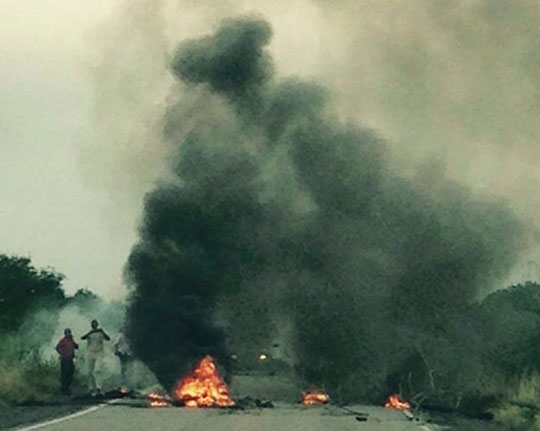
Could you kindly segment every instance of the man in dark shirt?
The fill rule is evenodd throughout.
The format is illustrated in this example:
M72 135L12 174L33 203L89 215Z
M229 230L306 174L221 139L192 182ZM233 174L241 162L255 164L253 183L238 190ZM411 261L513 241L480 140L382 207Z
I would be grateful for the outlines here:
M75 350L79 347L73 339L70 328L66 328L64 332L64 337L56 344L56 351L60 354L61 372L61 392L67 395L70 395L70 388L73 378L75 368L73 360L75 355Z

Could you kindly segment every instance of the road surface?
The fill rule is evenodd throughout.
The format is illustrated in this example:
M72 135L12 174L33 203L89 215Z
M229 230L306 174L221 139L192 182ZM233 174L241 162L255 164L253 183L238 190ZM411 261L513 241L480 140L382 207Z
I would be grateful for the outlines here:
M124 431L205 431L209 430L230 431L379 431L432 431L444 429L431 424L427 425L407 420L401 412L378 407L356 406L353 410L369 413L367 422L359 422L354 415L332 406L309 407L284 404L278 404L274 409L248 409L243 411L235 410L168 408L146 408L128 403L107 405L73 417L56 420L52 423L17 428L22 431L103 431L107 430Z

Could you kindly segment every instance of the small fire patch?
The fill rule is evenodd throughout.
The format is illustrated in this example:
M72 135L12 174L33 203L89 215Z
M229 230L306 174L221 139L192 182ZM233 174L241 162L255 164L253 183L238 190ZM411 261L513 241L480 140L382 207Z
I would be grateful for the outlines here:
M302 401L303 405L318 405L327 404L330 402L330 398L328 394L322 391L309 391L307 392L303 392Z
M412 407L411 406L408 402L404 401L400 395L398 394L393 394L389 396L385 405L386 408L398 410L408 410Z

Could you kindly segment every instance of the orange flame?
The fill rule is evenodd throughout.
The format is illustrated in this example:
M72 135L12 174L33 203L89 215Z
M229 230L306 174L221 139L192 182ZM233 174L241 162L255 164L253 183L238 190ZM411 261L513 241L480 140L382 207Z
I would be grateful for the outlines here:
M227 407L234 406L235 402L230 395L227 387L218 373L217 369L212 357L206 355L192 373L181 380L176 387L174 394L176 399L182 401L186 407L211 407L215 406L222 407Z
M394 394L389 396L385 405L386 408L398 410L407 410L411 408L411 405L407 402L403 400L399 394Z
M163 395L156 393L150 393L147 397L148 402L151 408L152 407L170 407L172 404L170 399L167 395Z
M325 404L329 403L330 399L329 395L324 392L320 391L310 391L308 392L303 392L303 396L302 403L305 405Z

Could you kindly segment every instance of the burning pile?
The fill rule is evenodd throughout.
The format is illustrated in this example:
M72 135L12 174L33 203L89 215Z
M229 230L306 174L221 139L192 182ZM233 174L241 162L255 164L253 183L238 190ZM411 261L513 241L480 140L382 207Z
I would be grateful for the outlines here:
M175 390L174 395L175 399L181 402L187 407L230 407L236 404L230 395L227 387L218 372L214 360L209 356L205 356L191 374L185 377L179 382Z
M408 410L412 407L411 406L408 402L404 401L400 395L398 394L394 394L389 396L385 405L386 408L398 410Z
M307 391L309 392L303 392L302 404L306 405L310 405L329 404L330 398L328 394L322 391Z

